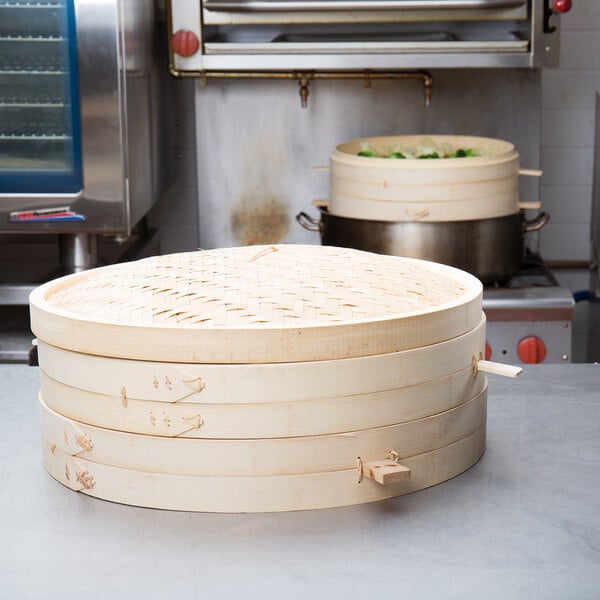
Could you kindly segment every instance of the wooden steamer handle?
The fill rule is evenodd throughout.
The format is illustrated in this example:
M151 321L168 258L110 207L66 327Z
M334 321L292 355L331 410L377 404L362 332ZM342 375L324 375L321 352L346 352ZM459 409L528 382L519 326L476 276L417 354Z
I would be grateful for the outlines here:
M357 482L360 483L364 477L366 477L382 485L386 485L410 479L411 470L398 462L398 455L395 451L389 450L387 459L364 462L358 457L357 462L358 478ZM481 359L473 358L473 369L474 373L481 371L487 373L514 378L522 374L523 368Z
M357 483L361 483L364 476L382 485L386 485L410 479L411 470L398 462L398 455L394 450L389 450L387 459L363 462L360 457L357 460L358 478Z
M475 370L507 377L515 378L521 374L523 370L523 368L485 360L477 360L475 364Z
M528 176L540 177L544 174L542 170L534 169L519 169L518 173L519 175Z

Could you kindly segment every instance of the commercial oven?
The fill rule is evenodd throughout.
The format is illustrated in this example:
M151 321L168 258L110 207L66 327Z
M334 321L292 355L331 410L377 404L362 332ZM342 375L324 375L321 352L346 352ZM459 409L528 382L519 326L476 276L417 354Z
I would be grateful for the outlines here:
M157 199L162 185L160 126L158 120L162 103L158 84L157 45L154 2L146 0L0 0L0 233L113 234L127 235Z
M231 71L333 70L480 67L530 68L555 64L558 54L557 13L570 9L570 0L170 0L172 61L174 70L179 73L202 72L206 74Z

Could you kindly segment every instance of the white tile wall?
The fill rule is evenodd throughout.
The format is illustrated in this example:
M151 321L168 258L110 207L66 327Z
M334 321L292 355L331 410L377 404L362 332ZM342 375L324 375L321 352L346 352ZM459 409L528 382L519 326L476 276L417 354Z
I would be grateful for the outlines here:
M544 171L540 193L544 208L551 216L551 221L540 233L540 252L547 261L587 261L590 257L590 224L593 171L595 94L600 90L600 0L575 0L571 11L561 16L560 62L558 68L542 70L541 167Z

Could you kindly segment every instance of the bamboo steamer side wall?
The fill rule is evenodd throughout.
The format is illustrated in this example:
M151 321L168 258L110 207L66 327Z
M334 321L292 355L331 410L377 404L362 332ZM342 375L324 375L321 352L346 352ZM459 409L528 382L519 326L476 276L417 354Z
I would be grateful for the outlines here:
M172 438L135 434L95 427L74 421L55 412L41 399L43 438L54 448L68 455L75 456L97 463L137 470L197 476L256 477L335 471L353 468L359 455L364 462L385 458L390 450L394 450L400 460L437 449L457 441L472 433L486 420L486 387L480 393L454 408L435 415L400 424L335 434L289 438L283 437L268 439L204 439Z
M217 512L266 512L300 510L345 506L386 499L419 490L444 481L461 473L476 463L485 451L485 423L478 428L463 439L433 451L407 458L402 463L412 471L410 479L384 486L369 480L358 481L356 468L322 473L258 477L205 477L167 474L104 465L66 454L48 442L43 444L44 465L49 474L69 488L91 496L131 505L178 510Z
M194 364L131 360L99 356L71 351L50 345L40 340L38 344L39 361L42 371L57 381L75 388L106 395L169 403L184 402L198 402L218 404L257 403L303 401L371 393L416 385L450 375L471 366L474 358L484 352L486 320L481 312L477 326L464 334L439 343L398 352L346 359L292 363Z
M332 153L330 161L330 191L329 210L334 215L371 220L407 221L418 220L443 221L491 218L517 213L519 198L518 188L519 158L512 144L499 140L454 136L429 136L437 144L450 143L454 147L482 147L487 154L478 157L429 160L376 158L357 156L362 143L368 143L374 148L389 148L396 145L408 147L417 143L422 136L395 136L379 138L366 138L342 144Z
M462 404L482 391L485 384L485 378L481 372L474 374L471 366L451 375L416 385L368 393L300 401L239 403L232 404L194 402L192 397L174 403L132 399L122 396L108 396L64 385L49 377L41 370L41 395L48 406L60 414L83 423L114 430L158 436L211 439L248 439L289 437L332 434L408 422L449 410Z

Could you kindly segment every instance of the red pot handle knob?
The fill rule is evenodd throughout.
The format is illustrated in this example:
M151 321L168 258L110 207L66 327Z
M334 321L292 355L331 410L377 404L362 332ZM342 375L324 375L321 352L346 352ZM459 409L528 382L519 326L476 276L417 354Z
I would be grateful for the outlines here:
M174 33L171 39L172 50L177 54L184 57L189 57L196 53L199 47L199 40L195 33L189 30L181 29Z
M569 12L572 6L572 1L570 0L554 0L554 4L553 8L554 12L560 13L564 13Z
M529 336L522 339L518 344L517 349L517 353L520 359L526 364L537 364L542 362L546 356L546 347L542 340L534 336Z

